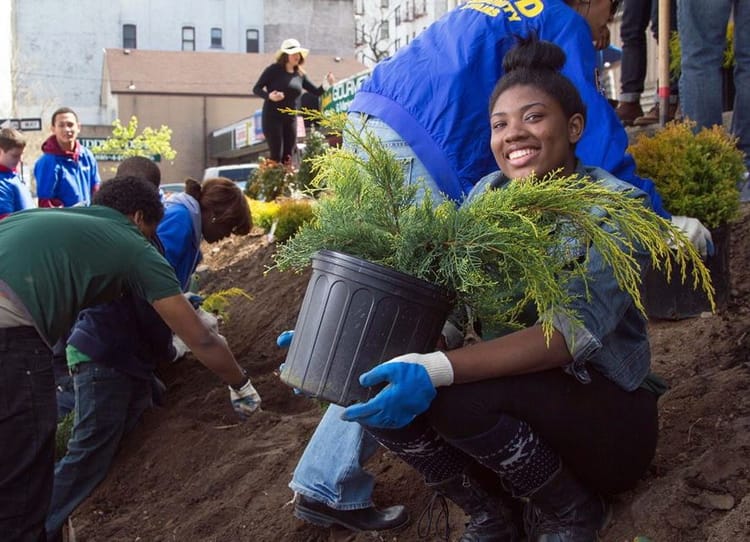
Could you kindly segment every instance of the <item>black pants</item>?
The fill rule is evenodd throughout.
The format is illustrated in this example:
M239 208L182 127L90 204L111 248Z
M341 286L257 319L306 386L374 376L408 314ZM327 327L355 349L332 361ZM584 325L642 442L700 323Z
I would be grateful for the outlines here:
M54 460L54 439L56 427L56 403L53 371L50 350L31 326L30 327L0 328L0 537L3 542L34 542L46 540L44 525L52 492Z
M556 369L532 374L494 379L439 388L438 393L426 415L418 417L413 424L427 422L448 442L479 437L494 428L500 415L509 415L530 425L533 431L558 453L564 462L586 486L602 494L614 494L633 487L645 473L655 453L658 430L656 395L644 390L626 392L595 371L589 369L593 382L584 385L560 370ZM387 441L414 440L415 428L408 427L398 430L372 430L374 435Z
M283 163L291 159L296 144L297 134L297 118L293 115L279 114L263 110L262 123L263 133L269 148L269 158L274 161L279 163Z
M658 31L658 0L625 0L620 33L622 44L621 79L621 93L627 94L632 93L642 94L644 90L644 82L647 70L647 30L650 23L652 33L657 39ZM671 0L670 5L670 32L676 31L676 0ZM670 93L675 97L678 93L678 78L670 77Z

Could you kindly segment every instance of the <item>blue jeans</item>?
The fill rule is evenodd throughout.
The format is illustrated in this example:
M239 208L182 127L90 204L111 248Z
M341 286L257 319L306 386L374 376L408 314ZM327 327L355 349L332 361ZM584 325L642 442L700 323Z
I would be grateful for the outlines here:
M68 452L55 466L52 498L45 526L48 536L52 537L60 530L66 519L105 477L116 453L123 434L132 429L142 414L151 404L151 381L136 379L100 363L86 361L75 366L72 371L75 391L74 426L68 444Z
M52 487L56 409L54 381L50 350L33 327L15 327L11 328L0 328L0 540L11 542L36 542L44 539L44 521L47 511Z
M339 510L348 510L366 508L372 505L372 493L374 485L374 477L361 466L377 451L378 444L370 434L364 431L360 423L341 421L340 416L345 408L331 403L320 421L296 467L289 487L294 491Z
M298 463L289 486L292 490L336 509L345 510L366 508L372 505L372 493L374 485L374 477L363 469L363 465L377 450L378 444L372 436L363 430L360 424L341 420L342 406L330 405L325 413ZM350 114L349 119L356 128L364 128L383 143L403 164L406 182L411 184L422 181L423 185L418 191L418 199L424 197L424 187L428 187L436 203L442 201L437 186L425 167L405 141L389 126L375 117ZM344 138L344 147L351 147L351 142Z
M682 50L680 87L681 105L684 115L697 123L697 129L722 124L722 85L721 70L726 41L726 29L732 8L734 12L734 43L736 64L734 68L734 80L736 91L732 120L731 133L738 138L738 147L746 154L745 164L750 167L750 35L747 31L750 26L750 0L678 0L678 28Z

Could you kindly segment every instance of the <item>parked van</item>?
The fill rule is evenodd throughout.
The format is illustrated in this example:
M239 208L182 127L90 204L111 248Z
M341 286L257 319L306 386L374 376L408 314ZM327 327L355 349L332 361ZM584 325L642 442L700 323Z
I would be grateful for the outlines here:
M238 183L243 190L246 182L254 176L259 166L257 163L246 163L242 164L225 165L206 168L203 175L203 181L210 178L221 177L228 178Z

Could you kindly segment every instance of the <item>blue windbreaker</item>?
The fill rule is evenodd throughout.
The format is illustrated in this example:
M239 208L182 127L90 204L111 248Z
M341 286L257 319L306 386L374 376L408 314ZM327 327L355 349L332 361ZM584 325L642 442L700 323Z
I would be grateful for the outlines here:
M164 248L164 255L174 269L183 291L188 291L192 275L203 257L200 248L202 233L200 206L197 200L185 193L178 193L164 200L165 214L157 229L157 235Z
M15 212L35 207L28 185L20 178L16 172L2 166L0 166L0 217Z
M64 207L71 207L77 205L89 206L93 195L101 181L96 160L91 152L76 141L76 153L65 153L55 141L55 136L50 136L43 145L44 154L38 159L34 166L34 176L36 180L37 196L39 200L56 199L61 201Z
M586 20L560 0L512 0L505 2L469 2L447 13L389 59L380 62L355 96L348 111L368 114L381 119L402 136L428 170L443 193L460 202L479 179L498 168L490 149L489 98L496 83L503 74L502 58L516 43L515 36L527 36L534 31L540 39L555 43L565 51L567 60L562 72L574 83L587 107L587 121L583 136L577 147L577 154L583 163L599 167L646 192L657 214L669 218L652 181L636 176L634 160L626 151L628 143L627 135L613 109L597 88L596 57L591 30Z

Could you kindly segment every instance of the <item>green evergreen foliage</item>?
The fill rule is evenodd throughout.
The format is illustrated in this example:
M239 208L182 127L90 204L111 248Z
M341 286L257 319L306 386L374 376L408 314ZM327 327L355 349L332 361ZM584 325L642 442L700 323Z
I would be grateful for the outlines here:
M736 140L721 127L705 128L694 134L695 122L671 122L651 137L642 133L629 148L635 160L638 174L653 180L664 201L664 206L676 215L683 215L698 218L706 227L713 228L735 219L739 212L739 194L737 185L745 171L743 154L736 146Z
M320 132L312 128L306 139L306 145L302 157L300 166L297 174L297 178L296 182L299 189L304 192L309 192L313 186L313 180L315 176L312 158L323 154L329 146L325 136Z
M309 266L311 256L320 249L337 250L377 263L442 286L455 297L457 303L468 304L483 321L508 326L519 325L518 316L530 303L536 307L546 333L552 333L552 311L567 313L575 322L578 316L569 307L571 299L564 285L574 280L587 281L584 258L571 257L570 249L581 246L584 253L595 248L614 269L619 286L631 294L642 311L639 289L641 269L630 253L635 245L645 246L651 254L652 265L672 273L671 253L685 281L689 262L693 264L691 280L712 298L709 274L696 251L682 233L634 199L582 179L551 174L542 179L532 178L513 182L506 189L489 191L460 208L447 201L434 208L430 196L416 204L417 186L404 184L402 166L370 133L358 133L341 118L334 116L321 119L344 131L360 152L335 147L313 160L317 173L314 183L327 189L314 208L314 220L304 225L274 256L277 268L301 270ZM601 228L603 221L619 231L611 235ZM674 240L675 250L670 250L669 241ZM600 213L589 212L593 208L601 209Z

